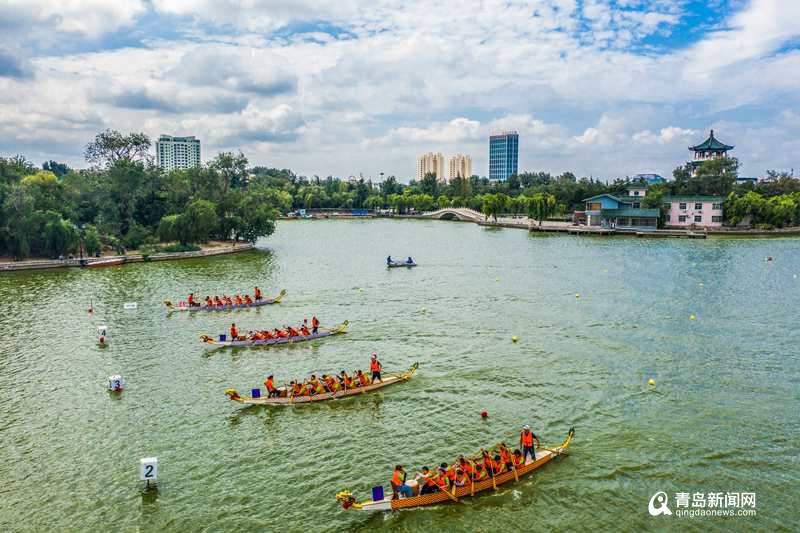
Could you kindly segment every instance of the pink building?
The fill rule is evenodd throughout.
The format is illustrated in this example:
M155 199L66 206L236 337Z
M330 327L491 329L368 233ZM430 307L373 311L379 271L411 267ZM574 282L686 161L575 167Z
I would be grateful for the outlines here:
M664 222L665 227L685 228L698 227L721 227L723 219L723 206L724 198L717 196L698 196L671 196L664 197L664 207L667 212Z

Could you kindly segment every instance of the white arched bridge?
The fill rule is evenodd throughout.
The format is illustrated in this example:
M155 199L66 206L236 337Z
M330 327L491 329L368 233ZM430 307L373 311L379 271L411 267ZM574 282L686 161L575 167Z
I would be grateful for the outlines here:
M475 222L480 222L484 221L486 217L481 213L473 209L461 207L457 208L453 207L448 207L424 213L420 216L427 218L446 220L455 220Z

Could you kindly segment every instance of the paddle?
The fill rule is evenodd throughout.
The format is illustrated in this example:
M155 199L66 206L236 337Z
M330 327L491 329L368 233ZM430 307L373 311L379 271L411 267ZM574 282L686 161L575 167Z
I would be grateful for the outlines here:
M471 484L471 496L474 496L474 476L476 473L476 468L474 462L470 460L467 460L470 465L471 465L473 470L473 474L470 478Z
M455 495L457 487L456 488L455 481L454 480L453 485L452 494L445 488L441 490L452 500L458 503L458 499Z

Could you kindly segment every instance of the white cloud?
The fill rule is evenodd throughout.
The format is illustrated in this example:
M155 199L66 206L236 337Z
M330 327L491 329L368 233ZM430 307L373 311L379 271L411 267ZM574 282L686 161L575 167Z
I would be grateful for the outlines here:
M800 105L800 53L780 48L800 35L797 2L754 0L688 49L652 51L642 39L655 34L661 39L687 24L691 4L682 0L583 0L485 0L480 3L378 0L374 2L289 0L162 0L30 2L8 0L0 6L0 23L26 29L0 40L0 153L24 151L33 158L57 158L79 166L83 145L101 128L200 135L205 158L222 149L243 149L253 162L293 168L304 174L339 175L389 173L410 177L419 151L469 152L479 173L485 173L487 138L492 131L512 129L520 132L520 167L610 177L647 170L667 174L686 158L685 145L701 141L705 131L716 122L721 136L736 146L746 172L751 161L764 166L771 152L777 160L789 157L792 139L800 138L800 123L777 116ZM57 56L61 39L73 49L97 49L99 36L110 33L110 42L138 23L137 36L144 33L142 48L121 48ZM148 33L147 22L164 15L182 18L178 38ZM775 128L773 151L746 137L758 130L747 122ZM50 39L48 53L36 55L43 39ZM748 106L750 118L737 120L741 106ZM53 142L32 144L38 136Z
M96 37L132 23L136 17L144 13L147 8L143 0L5 0L0 7L0 18L39 25L51 26L58 31L79 33L89 37Z

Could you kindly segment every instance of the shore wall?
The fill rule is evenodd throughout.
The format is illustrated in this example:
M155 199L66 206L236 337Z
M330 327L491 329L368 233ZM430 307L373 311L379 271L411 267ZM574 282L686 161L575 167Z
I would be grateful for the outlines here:
M87 265L101 261L113 259L125 259L123 264L150 261L161 261L207 257L248 251L254 249L254 245L249 243L240 243L240 244L203 250L187 252L160 253L147 256L139 254L116 256L104 256L100 258L90 258L84 260ZM79 268L83 266L79 259L67 259L63 260L35 260L0 263L0 272L7 271L38 270L75 267Z

